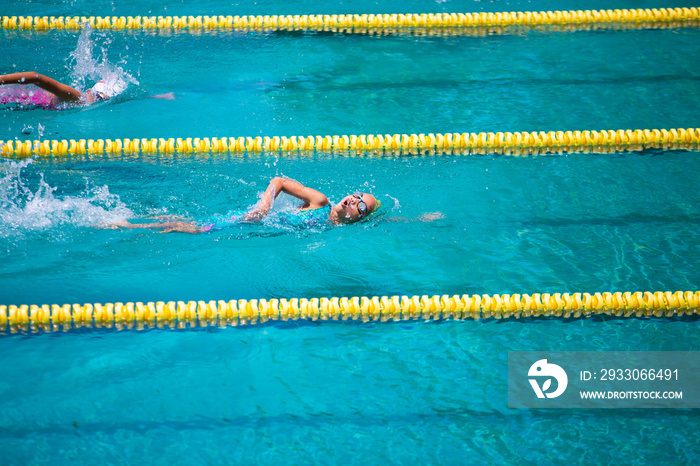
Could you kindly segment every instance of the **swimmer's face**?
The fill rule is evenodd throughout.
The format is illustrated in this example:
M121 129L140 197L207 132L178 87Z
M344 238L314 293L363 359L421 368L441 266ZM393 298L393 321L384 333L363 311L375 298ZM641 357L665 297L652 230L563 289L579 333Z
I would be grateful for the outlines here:
M352 223L362 219L371 213L376 208L376 199L371 195L367 193L363 193L356 191L355 193L347 196L333 207L338 217L338 221L345 223Z
M84 93L85 95L85 100L90 103L91 103L107 99L108 97L104 93L97 91L93 89L89 89Z

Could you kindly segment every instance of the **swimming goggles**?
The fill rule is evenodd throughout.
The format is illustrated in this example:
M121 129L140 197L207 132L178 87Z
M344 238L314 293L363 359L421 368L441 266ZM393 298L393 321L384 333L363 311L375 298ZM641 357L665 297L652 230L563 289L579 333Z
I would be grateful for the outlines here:
M367 215L367 207L366 203L362 200L362 193L359 191L355 191L353 195L355 197L359 199L359 201L357 204L357 208L360 215L360 219Z

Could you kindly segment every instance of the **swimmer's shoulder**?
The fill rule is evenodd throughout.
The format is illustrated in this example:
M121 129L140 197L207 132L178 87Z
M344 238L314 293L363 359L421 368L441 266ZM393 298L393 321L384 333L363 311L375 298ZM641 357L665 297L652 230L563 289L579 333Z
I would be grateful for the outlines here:
M299 208L300 213L301 212L307 212L325 208L326 207L330 205L330 201L324 196L326 195L322 195L323 199L316 203L313 203L308 205L304 205Z

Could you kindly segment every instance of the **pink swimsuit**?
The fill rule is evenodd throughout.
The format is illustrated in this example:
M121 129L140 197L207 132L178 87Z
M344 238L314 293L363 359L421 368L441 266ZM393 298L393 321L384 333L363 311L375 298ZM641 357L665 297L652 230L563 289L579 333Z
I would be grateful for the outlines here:
M16 84L14 85L8 85L0 86L0 105L18 104L18 106L35 108L56 109L60 103L55 95L32 84L28 85L22 85Z

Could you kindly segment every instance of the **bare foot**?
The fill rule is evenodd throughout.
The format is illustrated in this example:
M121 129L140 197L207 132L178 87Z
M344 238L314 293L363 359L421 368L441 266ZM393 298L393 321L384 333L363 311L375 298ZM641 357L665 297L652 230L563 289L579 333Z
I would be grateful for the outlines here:
M163 230L159 233L183 232L186 233L199 233L207 230L194 222L184 221L172 221L148 223L132 223L126 220L122 220L111 223L98 224L94 226L95 228L106 229L138 229Z
M185 219L186 218L180 216L174 215L158 215L156 216L147 217L145 218L155 220L176 221L184 221Z
M111 223L102 223L94 225L94 228L101 229L109 229L116 230L120 228L126 227L128 224L128 222L124 220L122 221L118 221Z

